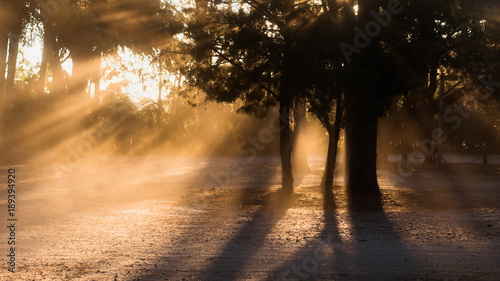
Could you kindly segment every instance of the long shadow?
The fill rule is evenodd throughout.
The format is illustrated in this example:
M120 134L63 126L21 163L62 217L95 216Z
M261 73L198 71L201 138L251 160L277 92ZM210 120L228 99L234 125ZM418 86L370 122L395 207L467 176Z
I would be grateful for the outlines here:
M349 262L351 270L350 277L356 279L383 280L409 280L414 279L417 273L417 269L415 269L409 253L391 222L384 211L372 212L374 211L350 211L347 216L351 226L351 236L352 241L350 262Z
M472 232L494 236L498 233L499 229L492 224L489 227L490 221L477 213L482 209L498 210L500 207L500 201L498 196L496 196L497 190L496 186L498 181L500 181L500 175L482 170L481 166L475 167L471 165L460 167L448 166L449 171L426 171L425 174L421 173L414 173L412 181L403 185L412 189L412 194L418 198L421 205L428 211L446 211L452 214L462 214L469 218L465 226ZM423 177L427 174L431 174L427 177ZM458 171L453 171L454 167Z
M166 278L174 278L185 277L190 279L203 272L202 276L194 280L216 280L221 271L227 280L233 279L262 244L266 236L285 213L292 198L285 197L279 192L271 192L278 166L272 158L266 157L262 158L258 157L252 161L234 158L209 158L204 160L205 164L192 173L191 179L187 185L187 190L193 191L189 196L201 197L204 201L183 200L179 203L184 206L188 215L178 223L173 226L170 222L167 226L176 227L178 233L158 251L165 253L154 259L155 267L149 266L133 274L141 280L162 280ZM217 238L217 232L222 229L222 233L236 232L232 238L215 255L205 247L217 247L220 243ZM252 205L258 208L243 225L236 222L249 206ZM226 168L232 165L239 170L235 173L230 173ZM204 256L206 260L200 260L197 255ZM204 231L211 231L207 236ZM206 186L212 187L208 191ZM206 239L207 243L200 243Z
M339 212L335 211L324 211L323 218L323 229L314 240L301 247L298 251L294 252L293 256L287 259L269 273L267 280L337 280L342 276L346 276L349 269L348 258L343 246L338 223Z
M342 212L338 206L339 200L346 200L345 196L336 190L335 202L337 206L333 212L328 210L324 211L324 223L323 230L318 234L318 238L309 243L294 253L294 257L290 258L274 269L267 280L398 280L413 279L416 273L408 252L393 225L383 210L355 210L351 204L346 212ZM378 202L371 202L370 206L382 206L382 197L371 197L371 200L378 200Z
M462 256L456 257L444 252L435 252L427 253L429 245L424 246L423 253L415 247L424 242L428 231L425 223L417 223L419 229L412 229L413 223L407 224L406 218L413 219L418 218L418 213L392 213L390 206L383 206L389 195L383 187L380 196L372 195L355 202L360 197L351 197L347 199L349 203L347 213L340 212L336 213L325 212L325 220L324 227L318 238L294 252L293 257L287 259L271 271L267 280L414 280L418 278L443 280L459 275L472 279L474 272L469 272L459 264L477 262L479 258L461 261ZM467 221L470 227L475 227L485 235L492 237L498 234L497 223L491 220L492 216L488 216L486 222L479 213L466 208L471 202L464 202L462 196L466 195L463 189L470 184L461 183L454 186L445 186L444 190L452 202L442 203L461 211L468 215L477 218L473 222ZM493 274L489 266L494 259L498 260L499 255L494 249L481 258L489 264L478 265L478 269ZM418 197L427 198L433 194L421 189L430 178L426 176L418 183L413 182L409 185L418 188L414 190ZM447 256L460 265L460 268L450 267L449 261L434 260L439 265L439 269L431 263L436 254L440 257ZM448 182L455 176L454 182L457 182L456 175L448 174L439 181ZM498 210L498 205L494 199L485 204L490 208ZM423 201L416 201L417 205L410 208L410 210L421 210ZM409 233L396 228L396 223L403 223L403 229L409 227ZM317 260L318 250L330 249ZM412 248L407 248L406 239L412 241ZM344 223L348 225L349 231L346 235L344 231ZM434 251L443 251L445 247L438 246ZM409 198L402 203L407 203L416 198ZM338 190L334 193L338 204ZM477 198L473 197L474 203L480 203ZM454 253L458 250L449 248ZM440 268L443 264L447 269ZM325 246L325 241L331 242ZM498 245L494 243L489 247ZM423 237L418 237L422 232ZM417 237L405 237L408 235Z
M351 264L359 275L355 277L384 280L404 279L413 278L414 272L410 258L405 246L400 240L399 236L384 210L382 196L382 192L370 193L348 193L348 217L351 227L351 233L353 241L352 247L353 253Z
M423 203L426 198L424 207L427 212L438 213L432 221L424 220L424 227L433 230L432 240L439 241L447 240L447 246L452 254L448 254L448 262L442 270L452 274L464 276L473 276L478 272L470 269L476 267L485 272L493 274L497 269L497 264L500 257L499 244L494 242L500 231L500 227L497 219L500 208L500 201L498 195L498 182L500 178L498 174L485 171L478 165L449 165L445 171L427 171L423 173L415 173L414 183L407 183L411 187L418 186L413 191ZM481 256L480 261L475 256ZM474 239L473 245L469 242ZM467 240L462 239L467 236Z
M244 225L237 233L226 245L223 249L199 278L201 280L223 280L219 277L223 272L224 280L235 280L239 274L249 261L258 251L265 241L266 237L279 220L283 217L290 206L293 198L282 192L278 191L264 196L262 206L252 216L249 222Z

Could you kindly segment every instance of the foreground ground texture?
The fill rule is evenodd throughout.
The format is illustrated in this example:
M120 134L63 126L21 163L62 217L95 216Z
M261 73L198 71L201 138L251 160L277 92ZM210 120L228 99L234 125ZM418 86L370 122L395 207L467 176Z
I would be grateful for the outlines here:
M17 189L16 274L8 272L7 257L9 231L5 226L0 229L2 262L0 280L498 280L500 273L500 165L452 165L439 172L425 168L397 178L391 171L380 171L379 177L382 193L384 212L348 212L341 177L337 177L335 192L336 211L326 213L322 210L321 195L318 188L323 164L321 159L310 161L311 172L296 174L296 196L288 201L279 196L279 162L277 158L238 159L234 158L207 159L126 157L92 158L70 168L38 164L2 166L4 176L9 168L16 168ZM0 218L7 226L7 178L2 175Z

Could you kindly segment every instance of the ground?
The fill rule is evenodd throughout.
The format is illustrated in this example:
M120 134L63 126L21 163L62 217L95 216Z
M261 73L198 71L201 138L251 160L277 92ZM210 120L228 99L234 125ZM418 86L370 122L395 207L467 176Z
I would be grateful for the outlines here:
M310 159L311 172L295 174L295 197L286 200L279 192L279 158L259 157L255 159L221 158L117 157L88 157L77 164L63 166L57 163L4 164L1 169L6 176L8 168L16 168L16 273L7 272L8 228L2 227L0 249L2 260L0 280L497 280L500 275L500 165L455 164L438 171L423 167L397 175L396 170L378 171L384 212L352 212L348 210L341 176L337 176L334 189L336 208L333 212L323 212L319 187L323 158ZM7 178L0 188L2 221L7 225Z

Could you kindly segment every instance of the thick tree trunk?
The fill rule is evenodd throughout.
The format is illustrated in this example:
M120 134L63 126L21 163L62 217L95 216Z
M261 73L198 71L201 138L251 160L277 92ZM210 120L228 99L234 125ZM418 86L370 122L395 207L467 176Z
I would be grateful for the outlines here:
M345 134L346 140L346 167L347 189L351 209L356 210L381 210L380 193L377 177L376 163L377 157L377 134L378 118L376 113L369 105L362 101L362 97L358 96L354 98L359 102L350 102L347 109L347 114Z
M294 65L292 57L293 42L291 35L291 14L284 15L284 26L282 30L283 42L283 49L281 69L281 74L278 99L279 103L280 135L280 146L282 170L282 188L285 193L289 194L293 194L292 149L290 131L290 107L297 89L296 80L293 78L297 76L295 69L296 65ZM285 0L283 4L289 4L294 1L289 0Z
M7 76L5 84L5 91L8 96L11 95L14 88L14 81L16 73L16 69L19 51L19 36L14 33L10 33L9 38L9 49L8 53L7 72Z
M290 103L285 99L280 101L279 112L280 118L280 149L281 153L282 175L282 188L286 193L293 194L293 182L292 167L291 156L292 148L290 138Z
M311 170L308 164L307 153L305 147L305 142L304 137L306 133L306 114L305 105L302 101L296 100L294 107L294 123L293 146L292 161L294 170L301 172L307 172Z
M357 193L378 193L379 189L376 172L376 155L377 133L377 116L365 113L363 116L351 116L350 120L346 123L346 143L347 149L346 168L348 175L347 187L349 191Z
M0 33L0 98L3 98L5 95L5 83L6 79L5 78L6 72L6 68L7 64L6 63L7 59L8 43L8 37L6 33L2 33L1 35Z

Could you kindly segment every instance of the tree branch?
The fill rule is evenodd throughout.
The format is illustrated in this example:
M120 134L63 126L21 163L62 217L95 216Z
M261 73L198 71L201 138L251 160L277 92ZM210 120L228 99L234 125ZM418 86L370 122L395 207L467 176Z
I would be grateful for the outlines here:
M221 53L217 50L214 50L219 56L220 57L232 65L244 72L247 72L243 67L230 59ZM257 81L256 83L269 93L275 98L279 100L279 95L278 95L268 87L264 84L261 82Z

